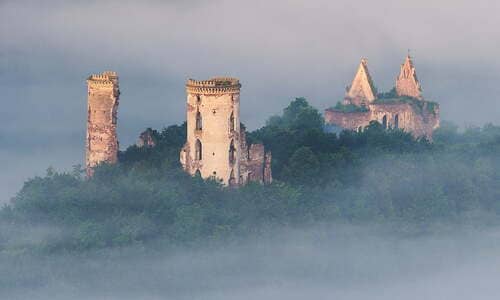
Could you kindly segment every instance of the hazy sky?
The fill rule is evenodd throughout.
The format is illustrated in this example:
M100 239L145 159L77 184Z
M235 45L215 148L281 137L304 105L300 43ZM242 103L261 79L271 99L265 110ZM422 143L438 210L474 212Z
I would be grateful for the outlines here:
M86 109L86 75L109 69L119 72L122 95L119 110L119 136L122 148L133 142L144 127L160 127L184 121L185 83L186 78L204 79L216 75L237 76L242 82L242 120L251 129L261 126L270 115L277 113L294 97L303 96L321 110L341 100L346 85L350 83L361 57L367 57L371 73L380 91L390 90L407 50L411 50L426 97L441 103L441 117L463 126L488 122L499 123L500 115L500 68L499 0L428 0L410 1L392 0L370 1L332 0L176 1L20 1L0 0L0 117L3 121L0 129L0 202L5 200L19 188L23 179L42 172L49 165L64 168L83 162Z

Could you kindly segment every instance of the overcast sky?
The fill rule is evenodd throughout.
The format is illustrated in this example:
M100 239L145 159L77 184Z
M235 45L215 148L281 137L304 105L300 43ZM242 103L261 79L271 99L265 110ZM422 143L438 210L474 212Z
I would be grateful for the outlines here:
M120 77L119 136L122 148L134 142L140 131L147 127L159 128L184 121L185 96L184 83L187 78L204 79L217 75L239 77L242 83L242 120L251 130L261 126L270 115L278 113L293 97L304 96L321 111L342 99L345 87L351 81L361 57L367 57L370 71L379 91L390 90L408 49L411 50L425 97L440 103L442 119L453 121L462 126L483 124L487 122L500 123L500 61L498 52L500 48L500 2L493 0L424 0L412 1L392 0L370 1L332 0L174 1L48 1L0 0L0 117L3 121L0 132L0 202L13 195L25 178L39 174L49 165L64 169L83 162L86 113L86 77L90 74L110 69L118 72Z

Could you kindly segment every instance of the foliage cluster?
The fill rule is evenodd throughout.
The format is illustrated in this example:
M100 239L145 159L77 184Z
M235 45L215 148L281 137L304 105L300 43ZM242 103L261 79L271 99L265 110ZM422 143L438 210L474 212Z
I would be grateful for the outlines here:
M427 113L437 114L436 109L439 105L437 103L430 101L424 101L411 97L407 96L403 96L389 97L386 94L384 97L375 99L374 102L376 104L393 104L404 103L409 104L420 113L424 112L425 109Z
M487 211L494 214L500 213L500 128L492 125L460 132L457 127L446 123L435 132L433 144L423 139L416 139L401 130L385 129L378 123L372 123L361 132L344 131L338 135L324 132L322 115L302 98L298 98L285 108L282 115L271 117L265 126L248 134L249 140L262 142L273 154L273 174L276 181L271 185L250 184L238 189L224 188L217 182L189 176L182 171L178 161L179 151L185 140L186 124L170 126L160 132L154 131L157 146L150 148L132 146L120 154L118 164L97 166L94 177L86 180L80 167L69 173L59 173L49 169L46 176L30 179L12 201L0 211L0 223L9 225L1 228L17 228L26 226L58 228L59 234L45 236L33 246L41 251L71 251L148 242L159 238L172 244L192 243L201 239L218 239L260 232L274 225L291 226L307 223L336 221L359 222L394 222L424 226L435 221L459 219L473 211ZM19 251L20 243L14 243L16 233L2 229L0 233L0 251Z
M339 101L335 106L330 108L331 109L337 111L348 113L359 112L368 112L368 110L367 108L363 106L359 106L352 104L343 104L343 103Z

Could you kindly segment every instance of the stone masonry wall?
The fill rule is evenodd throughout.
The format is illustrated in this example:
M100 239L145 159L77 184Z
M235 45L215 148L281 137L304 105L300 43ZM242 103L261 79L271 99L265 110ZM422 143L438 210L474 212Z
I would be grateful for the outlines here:
M269 152L266 153L263 144L253 144L246 148L242 148L242 151L246 152L246 154L241 156L240 169L241 183L244 184L248 182L256 182L268 184L272 182L271 165L271 153Z
M420 107L407 103L400 102L396 103L380 103L368 105L368 112L344 112L328 109L325 112L325 123L335 125L348 129L357 131L369 125L370 121L377 121L382 124L386 123L386 127L399 128L411 133L416 137L425 137L432 139L433 130L439 127L439 109L437 105L433 107L433 111L427 107L428 103L424 102L424 104Z
M88 177L92 175L92 168L102 162L111 163L116 163L118 150L118 142L116 130L117 120L117 112L119 101L119 93L118 77L115 72L108 71L101 74L92 75L87 79L88 87L88 114L87 127L86 150L86 165Z
M180 161L185 171L192 175L199 173L202 178L216 178L221 180L225 185L236 186L252 181L264 182L264 174L265 158L263 145L253 145L247 147L245 131L240 125L239 103L240 99L240 84L238 80L233 78L214 78L206 81L189 80L186 86L187 92L187 141L180 153Z

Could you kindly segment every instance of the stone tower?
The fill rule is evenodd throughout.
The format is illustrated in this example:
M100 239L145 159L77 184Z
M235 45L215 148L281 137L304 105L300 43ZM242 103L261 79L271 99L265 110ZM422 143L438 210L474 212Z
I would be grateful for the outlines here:
M86 167L88 177L93 174L92 168L102 162L111 163L117 163L118 143L116 130L117 118L117 110L119 102L119 93L118 77L116 73L111 71L107 71L100 74L94 74L87 78L88 90L88 113L87 128L86 151Z
M186 85L187 95L187 143L181 151L181 162L188 173L194 175L198 172L204 178L214 177L221 180L226 185L238 185L240 176L240 116L239 112L240 84L238 79L232 78L214 78L204 81L188 80Z
M214 178L222 181L224 185L234 186L243 185L249 182L272 183L271 160L271 152L265 152L264 145L260 144L247 145L245 129L240 124L240 90L241 86L238 79L232 78L214 78L204 81L188 80L186 85L187 95L187 140L180 153L180 161L185 171L192 175L198 174L203 178Z
M376 96L376 91L371 77L368 70L367 64L367 60L363 58L361 61L355 76L350 87L347 88L347 92L344 100L344 104L352 104L358 106L365 106L369 104L375 100Z
M400 73L396 81L396 92L398 96L407 96L422 100L421 90L421 86L417 78L416 71L411 58L408 54L405 61L401 66Z

